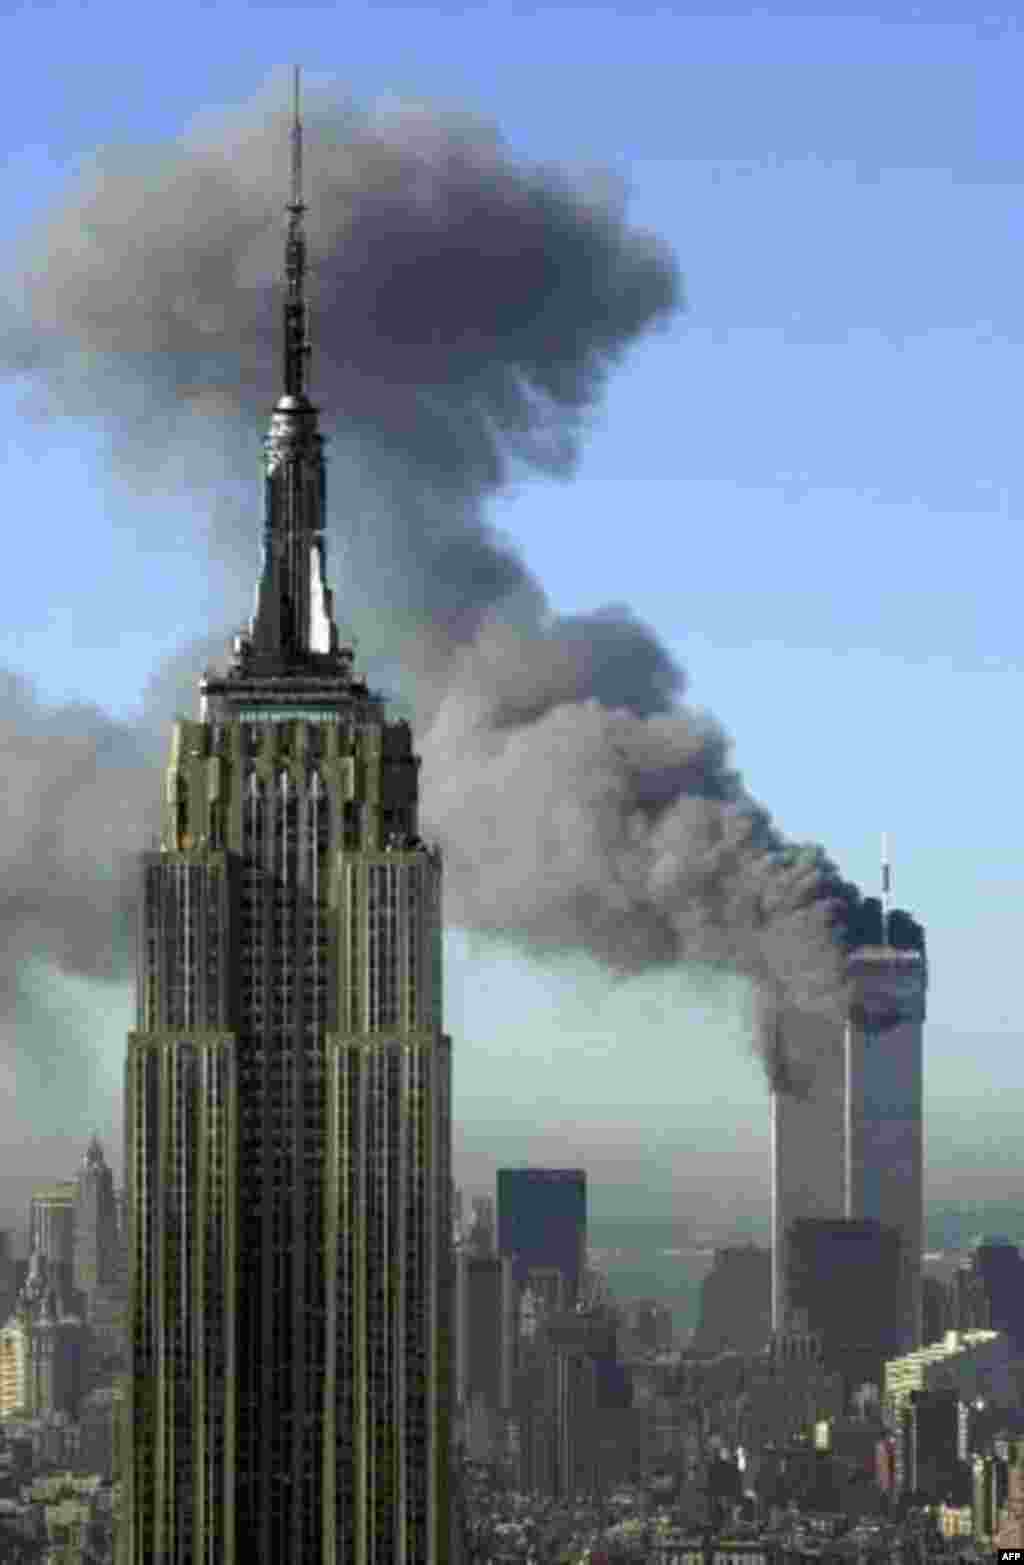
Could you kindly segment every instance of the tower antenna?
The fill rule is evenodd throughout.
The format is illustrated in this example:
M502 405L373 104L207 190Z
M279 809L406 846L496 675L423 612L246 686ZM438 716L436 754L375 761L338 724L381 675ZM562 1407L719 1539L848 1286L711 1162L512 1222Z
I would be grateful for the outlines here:
M300 68L297 64L294 68L293 103L293 123L290 134L291 146L291 207L302 208L302 132L300 116Z
M891 869L888 850L888 838L887 833L883 832L881 842L881 876L882 936L882 945L887 948L889 944L889 926L891 883Z
M290 133L291 159L290 199L288 203L288 228L285 257L286 290L284 332L284 389L286 395L300 398L304 396L308 360L311 350L308 309L305 298L306 246L303 224L303 215L306 209L303 199L302 178L302 127L300 115L300 68L295 65L293 83L293 121Z

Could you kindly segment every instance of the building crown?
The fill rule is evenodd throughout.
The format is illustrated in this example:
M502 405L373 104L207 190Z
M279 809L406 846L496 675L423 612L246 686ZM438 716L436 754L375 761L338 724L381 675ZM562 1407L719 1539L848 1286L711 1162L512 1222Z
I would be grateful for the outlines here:
M235 639L235 668L240 672L280 674L320 668L335 673L352 663L351 650L340 646L333 614L333 596L326 584L324 532L326 514L323 439L318 430L318 415L307 395L308 362L311 354L309 310L305 292L307 259L302 178L302 128L299 103L299 67L295 67L293 120L290 131L291 173L284 264L283 345L283 392L272 410L269 431L264 440L265 504L262 567L249 631Z
M88 1170L102 1167L105 1161L102 1144L99 1140L98 1136L94 1133L91 1138L87 1149L83 1157L83 1167Z

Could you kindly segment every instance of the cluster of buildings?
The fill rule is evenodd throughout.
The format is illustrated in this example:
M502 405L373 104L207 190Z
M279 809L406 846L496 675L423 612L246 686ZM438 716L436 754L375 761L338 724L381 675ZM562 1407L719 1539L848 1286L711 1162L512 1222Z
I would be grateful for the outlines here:
M29 1256L17 1258L13 1233L0 1233L0 1518L0 1560L14 1564L51 1560L56 1565L112 1560L116 1490L123 1440L124 1375L127 1365L128 1265L124 1200L95 1136L85 1151L75 1177L36 1189L30 1200L28 1216Z
M653 1301L638 1301L623 1310L613 1302L601 1277L587 1265L586 1180L583 1170L524 1168L498 1170L497 1214L491 1197L476 1198L471 1221L455 1232L455 1398L458 1440L469 1461L500 1473L511 1490L567 1504L603 1493L647 1462L658 1422L653 1393L636 1401L632 1369L653 1363L672 1346L670 1312Z
M850 1005L844 1026L815 1033L816 1070L803 1081L781 1081L772 1098L771 1248L748 1245L719 1250L703 1288L701 1319L682 1360L676 1386L741 1479L741 1490L761 1518L795 1505L848 1518L925 1516L959 1548L1018 1547L1024 1511L1017 1503L1019 1436L1024 1426L1024 1257L1008 1239L983 1239L951 1269L947 1258L924 1256L922 1183L922 1031L927 977L923 932L909 917L868 899L848 967Z
M50 1420L62 1416L73 1419L90 1392L111 1381L125 1368L128 1283L124 1204L97 1138L92 1138L75 1177L38 1189L31 1197L28 1217L29 1257L16 1260L12 1233L0 1235L0 1419Z

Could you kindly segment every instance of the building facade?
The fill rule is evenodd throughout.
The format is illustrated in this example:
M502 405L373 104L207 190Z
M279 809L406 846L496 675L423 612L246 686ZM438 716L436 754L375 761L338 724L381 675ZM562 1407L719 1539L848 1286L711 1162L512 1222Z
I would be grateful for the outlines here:
M804 1313L811 1331L820 1333L824 1367L841 1375L851 1391L865 1383L881 1387L885 1362L901 1350L903 1334L894 1306L899 1299L902 1282L901 1237L897 1230L870 1220L797 1219L791 1226L788 1238L787 1294L791 1310Z
M1024 1259L1018 1246L1003 1237L986 1237L975 1243L972 1249L970 1272L974 1284L973 1295L984 1300L978 1311L985 1316L978 1323L1006 1332L1016 1353L1024 1352Z
M74 1180L64 1180L36 1189L30 1198L29 1211L29 1253L40 1253L46 1260L48 1277L62 1303L70 1307L73 1292L75 1213L78 1183Z
M565 1279L570 1305L578 1300L586 1261L587 1208L585 1171L576 1169L515 1168L498 1170L497 1179L498 1252L511 1258L516 1286L525 1286L529 1271L540 1268L557 1269Z
M964 1332L948 1331L942 1342L924 1347L886 1363L884 1375L884 1400L891 1418L897 1419L912 1393L937 1390L954 1390L962 1402L969 1403L978 1399L1013 1406L1017 1399L1011 1344L1005 1334L979 1329Z
M0 1417L52 1418L56 1415L74 1416L82 1393L85 1362L85 1331L81 1320L64 1312L49 1275L47 1259L41 1251L35 1251L30 1259L28 1276L24 1288L19 1292L14 1313L0 1331Z
M5 1323L14 1309L17 1287L16 1261L13 1248L13 1235L8 1231L0 1229L0 1326Z
M465 1237L467 1246L474 1254L485 1256L493 1255L495 1251L494 1199L488 1196L475 1196L471 1204L471 1216L468 1230Z
M844 1158L845 1217L884 1223L899 1234L901 1275L897 1312L904 1350L918 1346L922 1333L921 1271L924 1229L923 1176L923 1030L927 977L923 949L863 946L852 953L848 962L851 996L846 1035L846 1070Z
M493 1411L509 1409L516 1322L516 1307L510 1262L507 1257L477 1255L463 1249L456 1258L457 1318L457 1399L461 1407L478 1398Z
M772 1257L768 1250L752 1245L716 1248L713 1264L701 1287L699 1319L690 1347L693 1352L710 1355L731 1351L749 1354L758 1353L767 1347L772 1333L771 1289L772 1285Z
M846 1078L842 1027L800 1017L787 1017L784 1029L806 1028L815 1031L811 1054L818 1062L812 1079L777 1084L770 1098L771 1326L775 1332L786 1330L789 1313L786 1285L788 1269L788 1235L793 1222L803 1219L835 1219L845 1215L842 1148L845 1134L845 1096Z
M286 261L284 385L265 445L265 536L255 614L226 675L201 680L200 720L175 723L165 780L160 848L145 857L140 912L137 1029L128 1037L126 1127L131 1296L122 1565L277 1565L285 1559L328 1565L439 1565L449 1559L452 1241L450 1157L450 1042L441 1029L440 858L417 837L418 765L408 724L389 721L383 703L354 675L352 650L340 646L324 572L325 470L316 410L305 395L306 328L299 127L296 111Z

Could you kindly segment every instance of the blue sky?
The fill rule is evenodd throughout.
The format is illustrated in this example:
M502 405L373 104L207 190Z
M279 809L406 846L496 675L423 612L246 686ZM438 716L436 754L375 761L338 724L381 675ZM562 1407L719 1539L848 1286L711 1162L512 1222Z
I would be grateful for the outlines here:
M495 120L516 154L577 169L608 166L628 181L631 217L672 243L686 279L687 313L637 347L613 378L571 482L527 481L491 512L564 612L625 600L656 629L690 672L690 698L725 723L749 786L793 837L821 840L851 878L873 885L883 827L893 842L896 893L927 924L932 968L926 1073L931 1190L1013 1189L1016 1129L1024 1104L1024 1024L1015 977L1022 936L1021 697L1019 373L1021 369L1024 153L1015 103L1024 59L1017 20L936 6L853 13L719 7L712 18L679 7L315 7L177 5L146 26L115 6L5 7L6 98L0 178L8 255L26 223L47 210L96 147L175 138L196 115L248 99L296 53L310 76L370 99L393 91L467 106ZM657 1204L767 1199L767 1099L747 1046L742 994L709 1005L673 979L615 989L576 965L538 969L452 934L447 973L449 1026L455 1038L460 1177L482 1184L496 1159L583 1158L600 1184L642 1185ZM1 388L5 505L0 662L34 674L46 698L84 697L127 715L160 656L239 613L250 584L219 581L194 549L187 493L153 496L165 526L162 547L136 548L133 498L112 482L102 440L74 425L27 427L14 411L22 388ZM103 1024L77 1045L97 1052L96 1092L82 1116L112 1126L131 995L103 991ZM260 494L254 450L253 563L258 551ZM17 1131L9 1130L1 1167L18 1164Z

